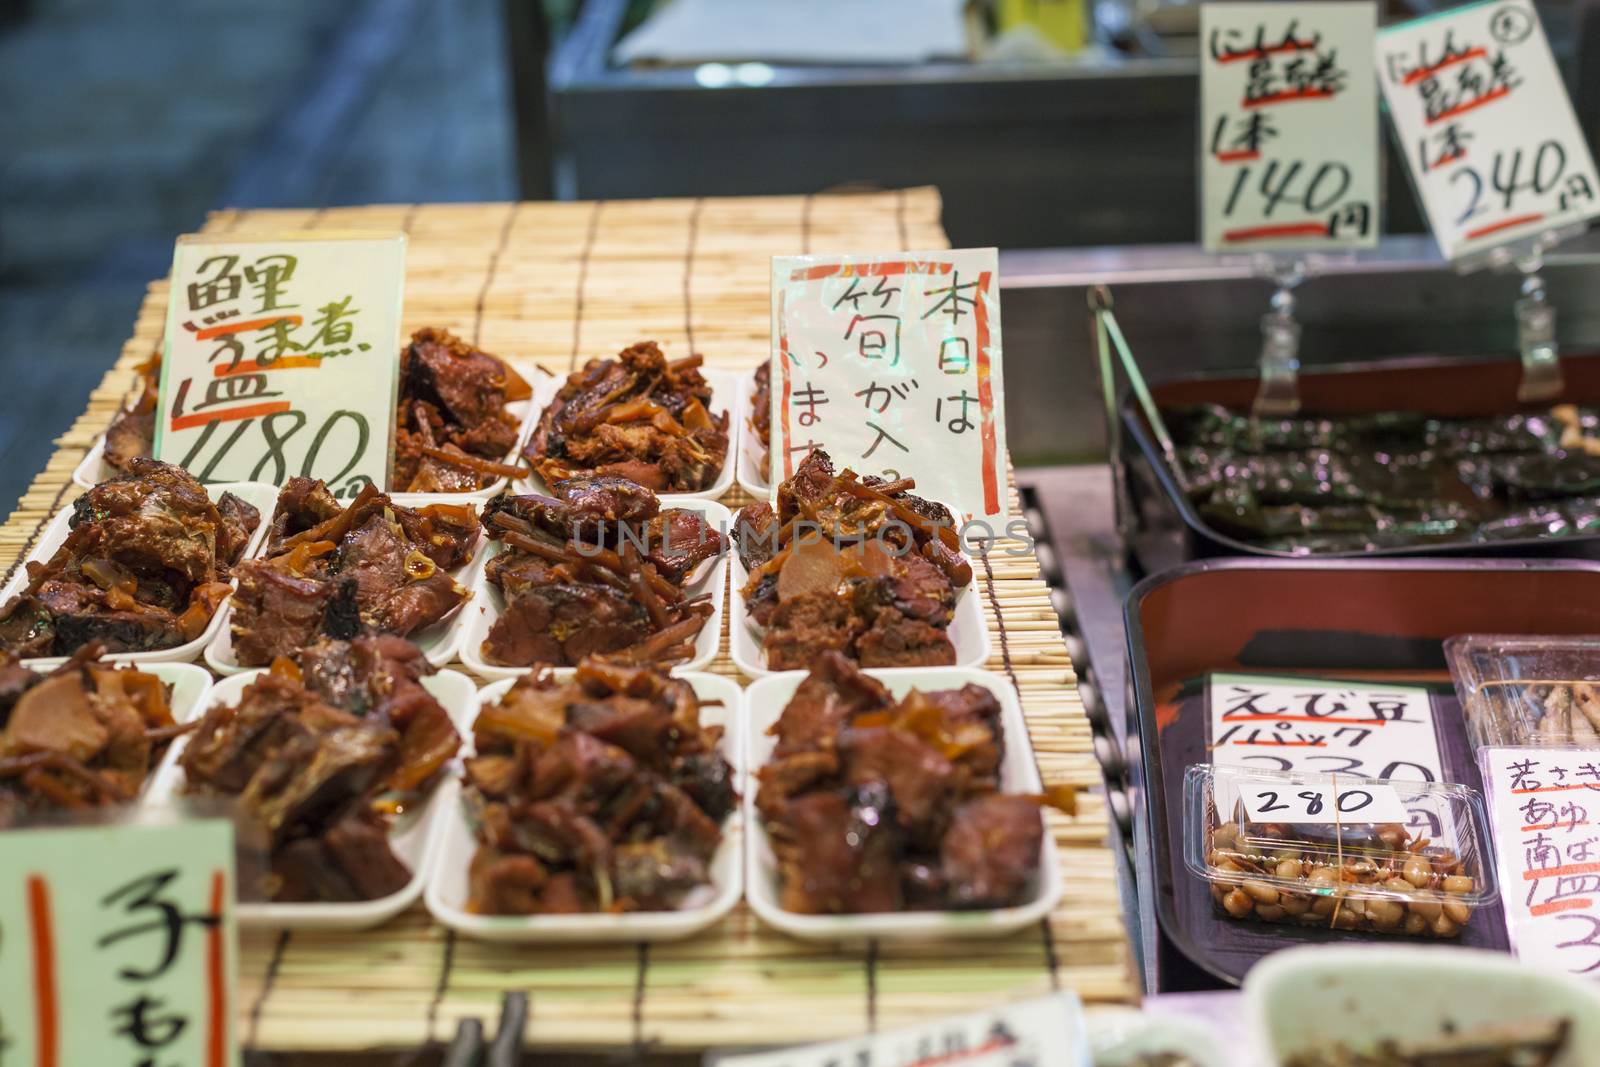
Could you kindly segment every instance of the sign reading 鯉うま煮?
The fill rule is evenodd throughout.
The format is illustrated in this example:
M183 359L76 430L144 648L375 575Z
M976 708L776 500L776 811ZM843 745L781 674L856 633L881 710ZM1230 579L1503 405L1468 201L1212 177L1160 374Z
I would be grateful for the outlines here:
M1381 30L1377 45L1378 74L1410 176L1424 204L1432 232L1446 258L1461 259L1505 243L1581 223L1600 214L1600 180L1533 3L1523 0L1491 0L1429 15Z
M391 463L406 239L403 235L321 234L260 236L192 235L179 238L175 250L154 441L155 457L185 467L203 483L252 480L280 485L295 475L319 478L339 497L352 498L368 483L387 488Z
M1376 205L1379 198L1378 115L1372 53L1377 6L1369 0L1323 0L1285 3L1255 1L1201 3L1201 120L1202 234L1204 247L1213 251L1307 250L1370 247L1377 243Z
M7 831L0 873L0 1064L57 1067L120 1064L159 1064L163 1067L235 1067L240 1060L234 1038L236 947L233 912L234 826L226 819L195 819L163 826L115 825Z
M774 257L772 289L772 370L773 490L816 447L827 451L837 467L889 479L914 478L918 495L950 504L964 514L996 526L1005 522L1008 509L1005 459L999 282L995 249L855 255Z

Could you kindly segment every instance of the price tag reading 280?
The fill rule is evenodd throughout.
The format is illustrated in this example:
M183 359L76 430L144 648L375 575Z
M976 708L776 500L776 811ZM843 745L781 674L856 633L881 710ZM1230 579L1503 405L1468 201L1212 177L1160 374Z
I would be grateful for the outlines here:
M1455 260L1503 243L1583 221L1600 214L1600 181L1535 8L1529 0L1489 0L1386 28L1378 36L1378 73L1408 169L1424 203L1430 226L1445 257Z
M1374 2L1259 2L1208 2L1201 5L1201 152L1203 243L1211 251L1369 248L1377 243L1378 119L1371 49L1377 26Z
M404 275L405 236L291 235L264 237L185 236L176 245L154 443L155 457L185 467L203 483L262 480L279 486L295 475L323 479L338 497L352 498L368 484L387 487L397 386L400 309Z
M1249 821L1261 823L1308 824L1363 823L1407 823L1409 815L1396 790L1388 784L1354 779L1322 784L1244 779L1239 782L1239 794Z

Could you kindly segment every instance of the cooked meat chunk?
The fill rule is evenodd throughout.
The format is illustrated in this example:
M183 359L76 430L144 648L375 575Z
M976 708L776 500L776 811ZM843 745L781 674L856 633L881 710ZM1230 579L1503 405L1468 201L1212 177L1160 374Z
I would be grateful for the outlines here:
M955 813L954 819L940 846L943 877L952 906L972 908L1009 906L1020 900L1030 881L1037 875L1043 827L1037 804L1027 797L992 795L968 802Z
M517 472L501 462L516 447L520 420L506 408L506 403L528 399L532 388L502 360L480 351L441 328L418 329L402 352L397 416L394 484L410 492L470 492Z

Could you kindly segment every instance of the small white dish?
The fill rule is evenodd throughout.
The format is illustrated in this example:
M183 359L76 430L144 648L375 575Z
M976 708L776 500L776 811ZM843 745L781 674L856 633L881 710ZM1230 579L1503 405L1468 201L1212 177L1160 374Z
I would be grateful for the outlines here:
M417 646L431 665L439 668L455 659L459 651L463 633L476 598L476 593L490 542L482 534L467 563L453 571L454 580L468 592L467 598L452 612L436 623L407 635L407 639ZM223 624L216 632L205 649L205 660L212 669L223 676L256 669L243 666L237 661L232 634L233 605L229 603L222 612ZM430 503L451 502L434 496L416 497L405 506L416 507Z
M750 618L742 591L749 576L737 552L737 534L730 528L729 642L731 659L746 677L761 678L777 673L768 668L764 642L765 631ZM979 667L988 660L991 648L990 638L977 585L977 567L973 567L975 578L963 588L956 591L956 603L948 634L955 649L955 667Z
M74 470L73 477L74 483L84 488L90 488L117 475L121 472L104 461L105 437L102 433Z
M782 908L777 863L767 831L755 806L759 770L769 762L776 741L769 733L807 673L796 671L766 676L745 689L743 717L746 737L745 776L742 792L747 832L746 863L746 896L761 921L799 939L834 943L881 939L963 939L1002 935L1040 921L1056 906L1065 888L1053 839L1047 827L1041 842L1039 873L1029 902L1008 908L962 911L907 911L887 914L829 915L795 913ZM946 667L867 670L899 699L914 688L929 692L974 684L989 690L1000 703L1004 748L1000 787L1004 793L1038 794L1043 790L1017 695L1003 679L982 671Z
M728 446L722 467L716 480L706 489L688 493L657 493L663 507L681 506L691 501L702 500L715 500L726 494L733 484L741 435L739 423L737 391L740 387L738 374L702 368L702 373L712 388L712 414L728 414ZM540 416L567 380L563 377L542 380L532 399ZM551 496L551 489L540 475L535 472L515 483L515 491L520 494L531 493ZM530 428L529 439L537 428L538 417L534 417Z
M1162 1015L1121 1006L1098 1006L1085 1009L1085 1022L1092 1053L1093 1067L1135 1067L1142 1057L1166 1053L1180 1053L1198 1067L1241 1067L1245 1061L1235 1042L1225 1054L1222 1034L1214 1027L1197 1019Z
M224 617L231 611L230 601L226 598L213 615L205 630L193 640L170 648L140 652L115 653L111 656L119 662L143 664L158 663L187 663L197 659L223 626ZM214 502L228 491L256 508L260 514L260 522L248 541L240 561L254 558L264 540L277 495L277 489L263 483L244 482L240 483L220 483L206 488ZM47 562L67 539L73 507L69 502L55 514L41 534L26 560ZM0 592L0 605L6 604L28 584L27 566L21 565ZM22 660L23 664L37 670L50 670L66 661L67 657L36 657Z
M495 681L515 678L531 672L535 667L511 667L489 663L482 654L482 644L505 608L504 596L486 577L486 560L501 551L501 542L490 540L483 563L478 568L474 596L463 609L464 620L456 653L467 668L479 677ZM674 667L673 672L700 670L714 659L719 648L727 584L726 579L731 551L725 551L718 556L703 562L691 573L687 589L691 597L710 592L713 611L694 642L694 657ZM727 507L713 501L691 500L669 505L663 497L663 508L674 508L701 513L711 527L726 535L732 523Z
M1268 1065L1282 1064L1297 1053L1344 1044L1365 1053L1385 1039L1413 1041L1442 1037L1452 1027L1459 1030L1502 1023L1566 1018L1572 1021L1568 1047L1551 1067L1600 1064L1600 990L1589 982L1554 971L1537 968L1502 953L1448 946L1390 946L1366 944L1299 947L1274 953L1254 965L1243 982L1247 1021Z
M485 916L467 912L469 866L478 846L463 803L457 793L441 821L439 840L425 894L426 906L435 919L462 934L477 940L512 943L629 942L678 940L693 934L723 918L738 902L743 892L741 850L746 815L737 805L723 824L723 840L710 868L714 896L703 905L665 912L516 916ZM739 686L727 678L703 673L683 674L701 700L721 702L701 707L702 723L725 727L719 750L732 767L735 782L745 779ZM498 701L515 683L511 678L484 687L478 694L478 707ZM468 728L463 756L471 756L472 735Z
M376 900L351 903L240 903L235 910L241 927L306 930L361 930L381 924L411 906L421 895L436 844L438 816L452 796L457 775L457 760L441 770L441 777L419 809L395 820L389 836L394 855L413 873L410 881L398 892ZM421 682L450 715L465 744L469 740L468 727L476 708L474 682L464 674L448 670L425 677ZM147 804L168 805L183 791L187 776L177 762L187 742L187 736L175 744L150 787ZM244 691L264 669L254 669L224 678L213 687L200 714L216 705L236 705Z
M737 482L745 492L757 501L768 501L771 495L771 485L763 471L763 463L767 450L752 426L754 380L753 373L743 374L737 397L738 403L734 416L739 422L739 450L737 460Z

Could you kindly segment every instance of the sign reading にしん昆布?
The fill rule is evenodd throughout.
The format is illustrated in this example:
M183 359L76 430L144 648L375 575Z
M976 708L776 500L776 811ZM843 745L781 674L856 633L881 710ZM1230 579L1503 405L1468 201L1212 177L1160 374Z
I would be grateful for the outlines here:
M175 250L154 445L156 458L183 466L204 483L252 480L281 484L297 474L322 479L338 497L352 498L368 483L387 488L391 463L406 239L403 235L321 234L242 237L191 235L179 239Z
M816 447L827 451L837 467L889 479L914 478L918 495L943 502L994 527L1005 522L1007 510L999 281L995 249L853 255L774 257L772 285L772 491Z
M239 1061L234 1035L236 945L233 915L233 823L223 819L195 819L167 825L113 825L58 829L8 829L0 872L0 1066L81 1067L116 1064L158 1064L162 1067L236 1067Z
M1208 251L1263 251L1373 247L1377 241L1376 205L1379 199L1378 114L1371 45L1376 31L1376 5L1368 0L1323 0L1283 3L1254 1L1201 3L1201 120L1202 237Z
M1435 238L1446 258L1460 259L1498 245L1583 222L1600 214L1595 166L1534 6L1529 0L1489 0L1385 28L1377 38L1378 74L1408 171L1421 197Z

